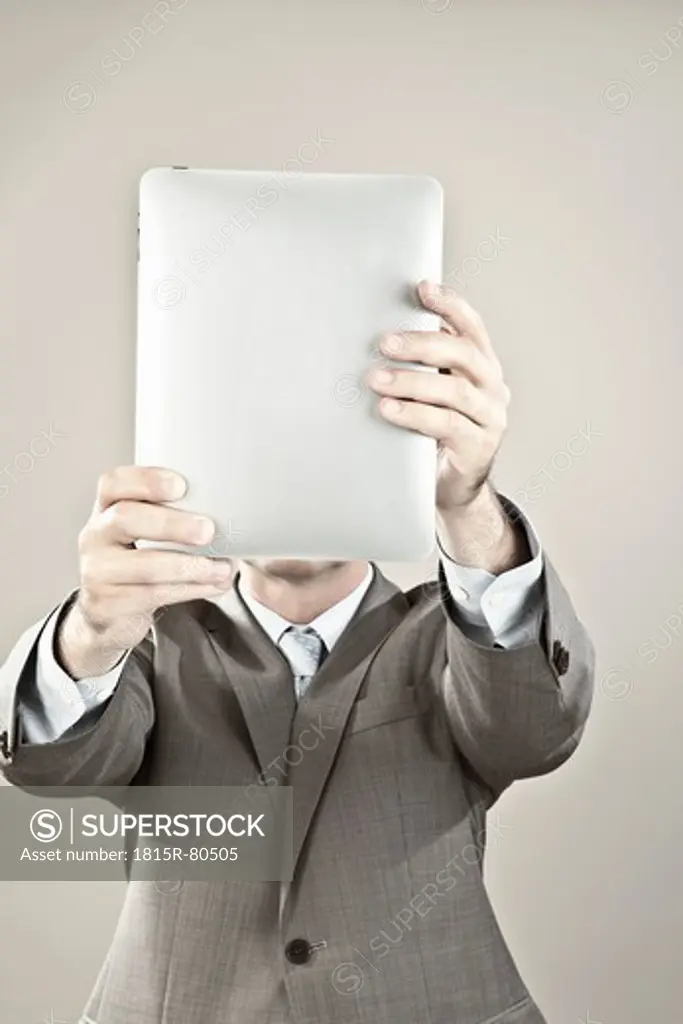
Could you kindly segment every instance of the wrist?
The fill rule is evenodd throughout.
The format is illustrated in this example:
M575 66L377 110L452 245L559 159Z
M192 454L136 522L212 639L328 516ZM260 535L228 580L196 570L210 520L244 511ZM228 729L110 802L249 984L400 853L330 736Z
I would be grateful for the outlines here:
M449 557L460 565L483 569L496 575L508 570L529 559L530 554L524 531L510 521L490 483L485 483L470 500L464 503L447 507L437 506L436 514L437 530L441 546Z
M437 493L436 509L438 514L457 518L463 521L472 520L488 513L494 513L501 508L494 491L487 478L468 490L466 496L458 493L457 497L452 494Z
M76 681L84 678L102 675L114 667L128 650L113 638L112 631L96 627L91 623L77 600L71 608L56 632L54 644L54 655L60 667Z
M458 545L471 547L476 541L486 537L491 545L492 538L503 531L505 524L504 512L492 489L486 481L468 499L459 501L436 501L436 518L438 530L450 541Z

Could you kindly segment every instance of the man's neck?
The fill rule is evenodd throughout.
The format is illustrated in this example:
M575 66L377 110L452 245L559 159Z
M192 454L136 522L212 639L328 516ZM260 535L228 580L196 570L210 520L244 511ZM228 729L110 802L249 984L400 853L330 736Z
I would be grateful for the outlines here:
M249 563L240 562L240 585L245 587L253 598L294 624L307 624L352 593L361 583L367 574L369 565L368 561L351 561L332 564L328 567L306 574L288 576L272 575Z

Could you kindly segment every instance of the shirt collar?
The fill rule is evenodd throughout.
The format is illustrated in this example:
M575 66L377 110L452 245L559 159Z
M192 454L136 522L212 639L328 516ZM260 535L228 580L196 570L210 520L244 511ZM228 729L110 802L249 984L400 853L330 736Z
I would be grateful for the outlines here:
M306 625L316 630L330 652L356 611L369 587L374 575L374 568L369 564L366 575L359 585L347 596L326 610ZM241 597L253 615L276 646L285 631L293 625L278 613L259 602L247 591L246 587L240 587L238 580L236 586Z

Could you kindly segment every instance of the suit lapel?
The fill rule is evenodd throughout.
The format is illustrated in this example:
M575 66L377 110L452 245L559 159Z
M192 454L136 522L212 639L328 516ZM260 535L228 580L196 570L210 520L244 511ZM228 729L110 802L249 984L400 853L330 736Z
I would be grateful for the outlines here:
M294 789L294 839L293 862L295 868L338 750L355 699L373 660L381 645L406 614L408 603L404 594L374 566L373 580L354 615L311 683L305 696L296 707L291 670L287 660L253 616L234 585L219 606L211 602L204 602L203 623L213 648L238 699L262 773L266 775L275 761L288 765L288 782ZM272 777L280 779L276 769L272 769Z
M334 762L355 699L373 660L383 642L404 617L408 607L405 595L382 575L375 565L373 581L356 612L313 680L304 698L300 701L293 720L289 744L298 752L290 757L288 782L294 789L294 839L293 864L295 869L318 804Z
M295 705L292 674L287 660L253 616L234 585L219 606L207 601L203 621L211 643L239 702L262 774L266 775L270 767L283 753L289 742L289 736ZM280 778L273 767L273 778Z

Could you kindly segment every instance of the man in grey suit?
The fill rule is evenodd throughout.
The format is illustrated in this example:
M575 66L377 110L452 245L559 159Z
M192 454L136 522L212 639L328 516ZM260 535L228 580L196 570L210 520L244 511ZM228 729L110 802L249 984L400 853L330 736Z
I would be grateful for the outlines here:
M176 894L144 881L130 883L115 936L82 1020L104 1024L543 1024L544 1018L521 979L495 920L481 877L487 812L512 781L551 772L576 750L588 713L592 694L593 648L527 519L489 484L491 465L504 433L509 393L482 320L463 300L442 288L422 283L419 299L442 318L442 330L385 338L384 351L394 359L425 363L441 373L384 369L370 379L387 420L438 439L440 451L436 496L440 557L438 583L402 592L368 562L245 561L238 567L171 551L135 549L137 538L206 544L210 523L164 504L181 495L185 483L171 472L127 466L101 477L93 514L80 537L81 587L22 637L3 667L2 760L5 777L15 785L289 785L294 791L294 876L292 882L186 882Z

